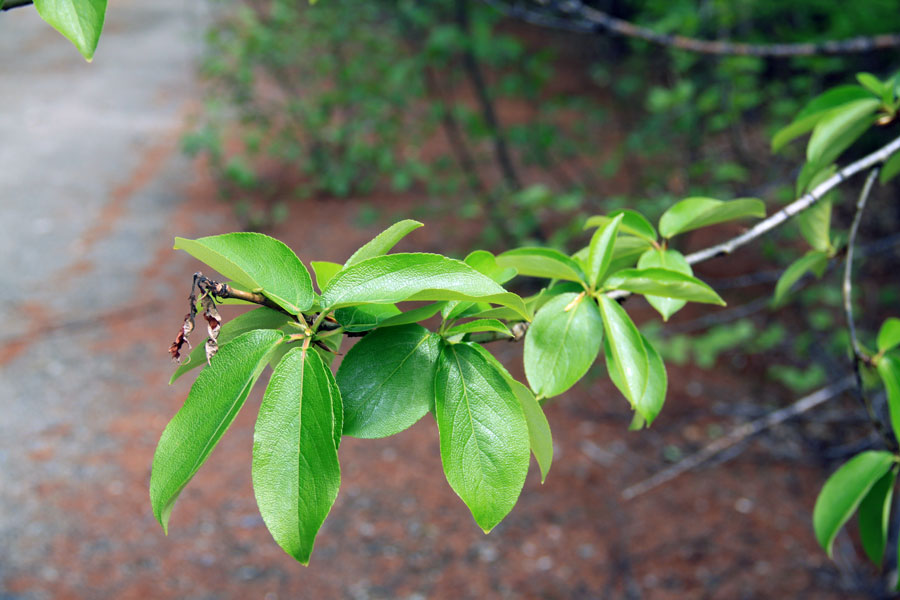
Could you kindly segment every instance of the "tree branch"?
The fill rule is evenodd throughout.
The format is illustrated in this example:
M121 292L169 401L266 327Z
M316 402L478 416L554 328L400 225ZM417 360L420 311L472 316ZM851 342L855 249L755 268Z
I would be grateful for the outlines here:
M33 0L0 0L0 11L5 11L33 4Z

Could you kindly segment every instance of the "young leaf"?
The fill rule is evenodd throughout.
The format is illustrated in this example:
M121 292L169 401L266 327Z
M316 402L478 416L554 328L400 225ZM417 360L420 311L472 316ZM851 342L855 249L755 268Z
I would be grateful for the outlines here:
M883 185L892 180L900 171L900 152L899 152L892 155L884 164L881 170L879 178L880 183Z
M496 257L496 262L500 267L516 269L519 275L552 279L561 279L578 282L584 280L584 274L577 262L559 251L548 248L531 247L527 248L519 248L502 253Z
M812 130L815 126L829 110L856 100L872 97L864 88L856 85L846 85L833 88L815 98L801 111L793 122L775 134L772 143L772 151L777 152L785 145L794 139Z
M335 319L347 332L354 332L367 331L379 326L387 320L403 314L394 304L364 304L339 309L334 312Z
M869 73L861 72L856 74L857 81L865 88L873 94L881 98L885 95L888 87L876 77Z
M412 324L377 330L367 335L348 351L339 368L336 377L343 401L344 417L344 434L361 438L376 438L389 436L404 430L419 420L434 404L434 371L436 367L440 338L419 325Z
M667 386L667 375L662 358L646 337L641 334L642 343L648 359L648 378L646 387L640 399L634 403L635 415L628 431L639 430L645 426L649 427L661 411L665 398ZM611 380L620 392L627 398L630 392L625 386L619 369L615 368L616 364L608 338L604 339L603 348L608 372Z
M512 336L508 328L500 321L496 319L478 319L472 321L456 325L445 331L445 336L450 337L461 334L487 331L491 331L503 333Z
M526 332L523 352L526 377L531 387L538 395L547 398L561 394L574 385L587 371L598 355L603 335L602 321L596 305L590 298L582 294L566 293L553 298L539 310L533 322Z
M252 469L253 488L260 513L272 536L282 549L304 565L308 564L316 535L337 497L340 485L340 467L333 437L334 419L332 391L327 368L314 351L297 347L288 352L273 372L259 411L254 434Z
M635 236L648 242L655 242L658 236L656 231L652 224L640 213L636 211L628 209L621 209L612 212L605 216L598 216L590 217L585 224L585 228L598 227L605 225L621 214L623 218L619 227L619 233Z
M297 314L310 308L314 300L312 282L307 270L291 249L281 242L264 234L241 232L201 238L196 240L175 237L174 249L181 249L251 291L261 293L292 314Z
M343 269L343 266L337 263L325 261L311 261L310 264L313 269L316 279L316 284L319 290L323 290L328 283L337 273Z
M619 215L595 232L590 243L587 261L588 282L592 290L597 288L598 282L601 282L606 274L612 258L614 242L617 236L619 227L625 215Z
M467 255L464 261L479 272L489 277L499 284L503 284L515 277L517 273L516 269L508 267L502 267L497 263L496 258L492 253L482 250L476 250Z
M407 219L394 224L385 230L355 252L347 261L344 266L345 268L371 258L384 255L388 252L404 237L414 230L424 225L417 221Z
M211 361L210 366L202 371L193 385L183 406L168 424L161 436L154 456L150 484L150 496L154 514L166 532L172 508L181 491L208 457L237 414L267 362L269 355L284 338L281 332L269 330L255 330L243 334L221 347Z
M825 253L831 249L831 236L830 227L832 204L830 199L823 199L796 216L795 219L801 233L813 249Z
M91 62L103 28L107 6L107 0L34 0L34 5L40 17L75 45L78 50L87 61Z
M879 358L876 367L877 372L885 385L892 428L895 433L900 431L900 358L894 354L885 354Z
M812 272L817 277L821 277L828 263L828 255L816 250L810 250L803 256L792 263L783 273L780 277L776 285L773 300L773 305L777 307L783 303L794 284L798 281L808 272Z
M831 558L833 541L840 529L852 515L872 487L894 465L894 457L890 452L870 450L857 455L840 467L825 483L816 501L813 513L813 524L817 540Z
M880 105L880 101L873 98L866 98L850 102L831 110L816 124L807 146L807 160L812 163L821 164L829 163L866 130L874 120L872 116L877 110ZM842 147L836 156L831 146ZM854 134L848 142L847 137L852 131Z
M692 269L680 252L673 250L665 250L652 248L643 253L637 263L639 269L658 267L678 272L690 276L694 275ZM671 316L684 307L687 301L660 296L646 295L647 300L661 315L664 321L668 321Z
M880 566L882 562L887 538L891 503L896 475L896 468L889 471L877 481L860 503L858 511L858 521L861 540L863 548L869 558L876 566Z
M617 272L607 278L604 284L604 288L625 290L637 293L696 302L714 304L725 306L725 302L711 287L693 276L665 268L652 267L640 269L624 269Z
M619 388L634 408L642 398L648 383L649 360L643 343L641 335L623 308L615 301L604 295L599 296L599 306L610 351L609 355L612 359L612 363L607 361L608 368L614 381L620 381Z
M757 199L749 198L743 198L725 202L715 199L700 197L692 197L681 201L669 208L661 217L659 223L660 234L667 239L679 234L702 227L733 220L751 217L758 218L765 217L765 206L763 202Z
M890 317L884 321L879 331L877 338L877 348L880 353L887 352L900 345L900 319L894 317Z
M241 334L258 329L278 329L291 322L291 318L286 314L264 307L259 307L224 323L219 331L217 340L220 348ZM201 336L188 357L175 371L170 379L169 384L174 383L181 376L197 367L207 365L204 345Z
M529 465L530 445L528 428L522 406L501 373L474 348L466 344L445 344L441 351L435 378L435 415L439 432L442 463L448 482L469 508L479 526L487 533L504 518L515 504L523 486Z
M343 270L331 280L322 295L322 303L327 310L368 303L389 304L406 300L478 300L510 307L526 319L531 318L521 298L503 289L499 284L462 262L439 255L422 253L386 255L368 259Z

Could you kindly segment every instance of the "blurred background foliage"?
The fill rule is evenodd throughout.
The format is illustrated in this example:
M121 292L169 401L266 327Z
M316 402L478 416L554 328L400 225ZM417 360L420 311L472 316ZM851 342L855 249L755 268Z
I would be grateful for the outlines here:
M584 244L584 217L628 206L654 218L683 196L761 197L773 208L794 198L794 180L803 161L803 145L790 146L777 157L770 152L771 133L788 123L807 101L831 85L850 82L859 70L885 77L897 69L896 52L783 58L701 55L619 37L555 31L505 18L495 7L471 0L326 0L312 7L300 0L217 0L216 21L208 32L202 72L208 82L206 102L183 146L207 158L223 198L232 203L248 229L263 229L285 218L305 200L365 202L360 218L373 220L391 211L392 195L421 197L415 217L433 221L443 218L473 224L486 248L499 249L532 244L555 246L570 252ZM706 279L736 306L710 318L687 312L666 329L649 327L667 360L711 368L724 353L738 369L756 365L797 394L821 386L834 366L845 360L847 341L841 323L839 281L833 267L821 282L800 281L804 288L788 306L772 313L769 299L781 269L800 254L795 227L768 238L752 257ZM837 40L900 30L900 13L894 0L870 0L861 11L836 0L727 2L723 0L610 0L588 4L661 33L759 43ZM898 207L883 207L863 232L873 244L861 275L871 275L861 323L871 331L885 315L877 309L900 296L889 266L897 257ZM836 199L835 228L846 229L852 213ZM859 143L845 158L873 149L881 140ZM461 255L472 248L444 249Z

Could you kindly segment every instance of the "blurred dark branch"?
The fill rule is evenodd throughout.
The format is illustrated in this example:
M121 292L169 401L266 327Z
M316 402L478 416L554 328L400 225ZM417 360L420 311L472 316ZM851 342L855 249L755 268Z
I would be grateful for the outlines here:
M517 1L510 3L493 0L482 0L507 16L540 26L577 32L594 34L607 32L625 37L641 39L654 44L686 51L716 55L742 55L764 57L784 57L858 53L900 47L900 34L894 33L808 43L754 44L717 40L704 40L678 35L663 34L615 17L589 6L578 0L527 2Z
M4 11L24 6L33 4L33 0L0 0L0 11Z

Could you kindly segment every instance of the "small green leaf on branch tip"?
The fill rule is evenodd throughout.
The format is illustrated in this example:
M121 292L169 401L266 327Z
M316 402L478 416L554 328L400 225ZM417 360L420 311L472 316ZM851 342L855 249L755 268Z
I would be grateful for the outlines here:
M612 258L614 243L617 237L619 227L625 215L620 214L605 225L597 229L592 238L587 259L587 266L588 282L591 289L597 289L598 284L602 282L607 272Z
M880 567L883 559L887 538L891 504L897 469L896 465L878 480L861 502L858 511L858 522L861 540L864 551L869 558L876 566Z
M795 261L786 269L780 277L776 285L773 300L773 307L777 307L783 304L792 288L806 273L811 272L818 278L822 276L829 260L828 255L817 250L810 250L806 254Z
M637 265L639 269L644 269L656 267L672 270L693 277L693 272L691 267L680 252L670 249L666 250L654 248L649 248L639 259ZM669 298L661 296L645 295L646 300L662 315L664 321L668 321L671 316L685 306L686 300Z
M648 384L649 372L649 360L641 335L623 308L615 301L604 295L600 295L598 301L608 345L607 367L613 381L629 401L632 407L636 408L638 403L642 398Z
M825 483L816 501L813 513L813 525L818 542L831 558L834 539L841 528L851 517L870 490L888 471L894 463L894 456L890 452L870 450L860 453L841 466Z
M900 151L890 156L885 162L880 172L879 179L880 183L883 185L893 180L900 171Z
M291 322L291 318L284 313L264 307L258 307L224 323L221 327L217 340L220 347L225 345L233 339L246 332L261 329L279 329ZM169 384L173 383L184 374L198 367L207 366L205 349L203 343L197 343L185 361L181 363L170 378Z
M274 370L261 405L254 433L252 469L253 488L260 512L271 535L283 550L302 564L308 564L316 536L337 497L340 485L340 468L337 449L334 442L334 402L340 403L340 398L334 398L329 371L317 353L307 348L294 348L288 352Z
M443 344L435 377L435 416L439 430L441 459L448 482L469 508L476 522L487 533L503 519L515 505L526 478L530 456L530 440L528 426L522 406L501 372L476 349L467 344Z
M808 161L817 164L825 164L832 161L861 135L876 120L873 116L880 105L880 101L871 97L850 102L837 108L832 109L817 122L808 143L806 156Z
M333 278L322 294L322 303L327 310L363 304L390 304L402 301L427 300L439 301L464 300L482 301L509 307L525 319L530 321L530 314L520 297L507 291L495 282L463 262L435 254L419 253L398 253L371 258L344 269Z
M174 249L181 249L250 291L262 294L292 314L299 314L312 306L315 297L309 272L293 251L280 241L263 234L247 232L240 232L201 238L194 240L176 237Z
M92 61L103 28L107 6L107 0L34 0L34 5L40 17L75 45L78 50L88 62Z
M447 329L444 333L446 337L450 337L461 334L490 331L502 333L512 337L512 335L507 326L497 319L478 319L468 322L459 324Z
M885 387L891 421L892 428L894 432L900 432L900 357L895 353L887 353L877 359L876 369Z
M326 261L311 261L310 264L313 269L316 279L316 284L320 292L325 288L330 280L339 272L343 269L343 266L337 263Z
M517 273L522 276L538 277L550 279L560 279L579 282L584 280L584 273L576 261L561 252L550 248L532 247L526 247L508 251L496 256L496 262L500 267L516 269Z
M776 133L772 141L772 151L777 152L786 144L812 130L815 126L830 110L853 101L872 97L868 91L857 85L846 85L833 88L814 98L797 116L794 121Z
M523 352L526 377L531 388L542 397L549 398L561 394L573 386L588 370L598 355L603 335L603 324L596 303L584 297L567 311L566 308L579 298L580 294L566 293L553 298L538 311L533 322L526 332Z
M861 72L856 74L857 81L865 88L880 99L884 97L889 88L875 76L866 72Z
M348 267L367 259L387 254L397 243L412 231L423 226L423 223L413 220L404 220L394 224L379 234L369 242L356 251L346 262L344 266Z
M241 335L221 347L207 368L202 371L193 385L183 406L167 425L161 436L154 456L150 482L150 497L154 514L166 533L171 510L181 491L208 457L236 416L265 366L271 353L284 340L281 332L269 330L254 330Z
M722 201L710 198L700 197L693 197L682 200L668 209L661 217L659 223L659 232L665 238L670 238L675 235L703 227L728 221L745 218L765 218L765 205L761 200L750 198L742 198L729 201Z
M343 401L344 415L344 434L360 438L377 438L389 436L404 430L416 423L434 405L434 372L440 347L440 338L419 325L411 324L377 330L367 335L348 351L339 368L336 377Z
M635 236L651 243L656 242L658 236L656 231L652 224L640 213L636 211L628 209L621 209L612 212L604 216L594 216L589 218L585 224L585 228L597 227L604 226L617 216L622 215L623 218L618 229L620 233Z
M671 269L658 267L640 269L624 269L617 272L608 277L604 284L605 288L623 290L637 293L702 303L715 304L723 306L727 303L709 286L697 278Z
M900 344L900 319L894 317L890 317L884 321L879 331L877 338L877 348L880 353L891 351Z

